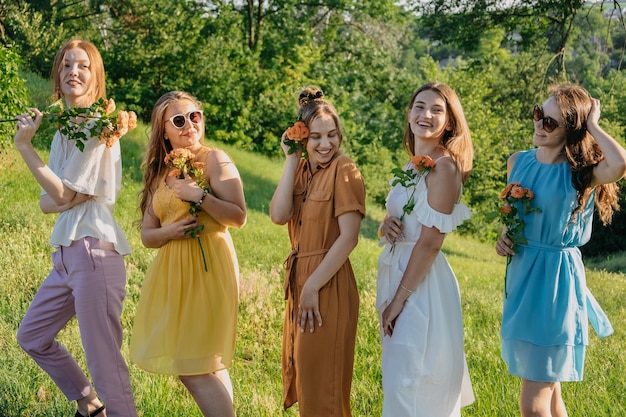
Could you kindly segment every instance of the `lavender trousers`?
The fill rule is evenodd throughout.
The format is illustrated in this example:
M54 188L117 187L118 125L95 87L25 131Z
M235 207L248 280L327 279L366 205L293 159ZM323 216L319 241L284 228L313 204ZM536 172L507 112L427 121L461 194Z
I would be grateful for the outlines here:
M136 417L137 413L130 384L128 368L120 350L122 342L122 327L120 321L123 300L125 296L126 273L123 256L116 252L113 244L89 237L72 242L70 247L61 247L52 254L54 267L40 287L20 325L17 334L18 343L52 379L69 401L77 400L91 393L92 388L88 378L72 356L55 338L60 330L76 315L88 368L97 394L105 404L108 417Z

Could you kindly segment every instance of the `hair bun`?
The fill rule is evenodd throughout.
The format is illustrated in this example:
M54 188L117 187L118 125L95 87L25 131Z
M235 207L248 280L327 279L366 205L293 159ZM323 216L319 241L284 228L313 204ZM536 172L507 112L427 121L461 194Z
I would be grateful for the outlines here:
M300 93L298 100L298 104L301 106L305 106L310 102L319 99L323 98L323 93L321 90L317 89L307 89Z

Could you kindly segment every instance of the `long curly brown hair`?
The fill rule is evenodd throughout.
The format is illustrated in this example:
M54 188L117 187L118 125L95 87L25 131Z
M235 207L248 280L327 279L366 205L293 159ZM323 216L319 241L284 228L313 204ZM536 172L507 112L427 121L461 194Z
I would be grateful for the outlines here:
M573 215L582 212L594 189L590 186L593 174L593 169L605 158L598 144L587 129L587 120L591 107L591 101L589 93L583 87L567 84L563 84L550 87L550 94L556 101L560 109L562 118L565 122L566 132L566 143L564 149L565 154L572 173L572 184L577 192L577 206L573 211ZM595 205L600 219L604 225L610 224L615 210L619 210L618 197L619 188L617 183L600 184L595 187Z

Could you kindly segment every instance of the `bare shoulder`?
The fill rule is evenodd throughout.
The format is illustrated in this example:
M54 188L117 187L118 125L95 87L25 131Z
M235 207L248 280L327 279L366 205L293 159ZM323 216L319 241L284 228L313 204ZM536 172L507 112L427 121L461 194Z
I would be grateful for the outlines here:
M210 148L206 156L206 162L207 170L214 172L218 172L226 170L234 169L235 167L233 162L229 155L224 151L220 149L216 148Z
M216 148L209 148L207 154L207 161L215 163L232 163L232 160L228 154L224 151L220 149Z
M462 184L462 177L460 169L454 160L448 156L437 160L436 166L429 174L426 180L428 188L428 203L434 209L442 213L451 214L460 196Z
M206 171L209 176L210 177L216 180L225 180L233 178L239 178L240 175L233 161L225 151L217 148L210 148L206 157Z
M438 158L436 162L435 169L434 167L433 173L436 171L441 174L446 175L454 174L455 176L458 171L459 173L459 168L457 164L452 157L448 156L443 156L445 157Z
M520 153L520 151L514 152L516 153L511 154L507 160L507 172L510 173L515 161L517 157Z
M442 157L437 160L434 168L429 175L429 183L435 184L439 187L446 187L445 189L453 190L461 181L461 173L459 168L455 161L450 157Z

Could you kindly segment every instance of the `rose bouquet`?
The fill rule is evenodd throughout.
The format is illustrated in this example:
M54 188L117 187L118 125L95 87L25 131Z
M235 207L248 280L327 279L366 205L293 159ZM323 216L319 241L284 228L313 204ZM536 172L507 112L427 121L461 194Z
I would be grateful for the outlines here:
M45 118L57 126L61 134L65 135L69 140L74 140L78 149L83 152L85 143L89 138L85 132L89 132L90 137L98 138L104 142L109 149L119 139L137 126L137 117L135 112L120 110L114 115L116 107L114 100L101 98L90 106L85 108L74 106L66 108L61 99L46 108L42 111ZM0 120L1 122L15 121L15 118Z
M516 251L515 245L520 244L526 244L527 241L523 234L523 230L525 226L525 221L518 216L520 209L523 209L524 216L533 213L541 213L540 209L531 206L531 202L534 198L534 193L529 188L525 188L518 182L510 182L500 194L500 202L497 214L506 228L505 235L514 242L513 250ZM505 297L509 295L506 288L507 281L508 267L512 259L511 255L507 255L507 270L505 273ZM517 205L521 203L521 208Z
M292 154L297 150L302 150L302 157L306 159L308 156L306 150L306 140L309 136L310 132L305 123L299 120L286 130L286 134L287 139L284 139L284 143L289 146L288 154Z
M61 133L67 136L69 140L74 140L78 149L82 151L88 138L85 131L89 132L91 137L95 137L105 141L107 148L111 146L129 131L137 127L137 117L134 112L119 110L116 117L113 114L116 108L114 100L101 98L89 107L83 108L74 106L64 109L62 99L48 107L43 112L47 119L56 124Z
M184 179L186 175L192 177L205 193L210 193L210 188L204 179L204 162L194 161L195 155L189 150L182 148L178 148L172 150L165 158L164 162L169 169L168 176L173 176L179 179ZM186 229L185 233L198 240L203 260L205 272L207 268L206 260L199 234L205 228L202 223L197 226ZM200 203L189 201L190 207L188 213L198 218L198 214L201 210Z

